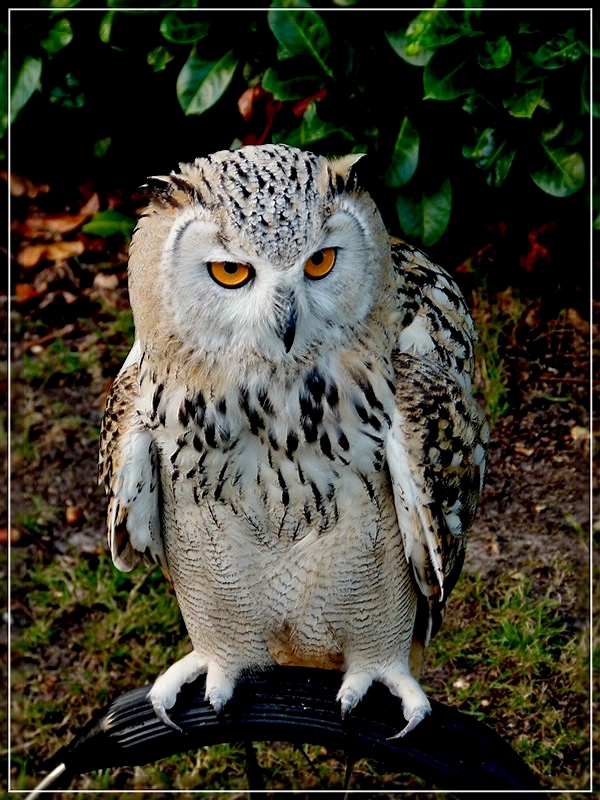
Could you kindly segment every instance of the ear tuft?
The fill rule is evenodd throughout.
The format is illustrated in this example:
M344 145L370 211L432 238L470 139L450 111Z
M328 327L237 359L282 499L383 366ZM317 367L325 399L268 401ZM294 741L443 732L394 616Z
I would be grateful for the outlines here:
M173 184L169 177L165 176L151 176L147 178L146 183L139 187L144 196L150 199L154 198L163 201L168 200L173 191Z
M197 192L190 182L176 173L172 173L168 176L152 176L148 178L146 184L139 188L147 198L156 200L164 205L168 205L175 208L179 208L189 199L196 202L198 199Z
M338 192L354 192L365 188L365 166L364 153L356 153L335 160L330 163L330 168L333 174Z

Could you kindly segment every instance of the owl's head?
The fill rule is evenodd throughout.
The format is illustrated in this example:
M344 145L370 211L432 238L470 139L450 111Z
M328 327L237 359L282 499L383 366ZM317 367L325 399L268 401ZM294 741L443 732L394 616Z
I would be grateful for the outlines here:
M360 336L380 317L389 296L392 269L389 240L379 211L356 177L357 154L334 161L284 145L246 146L236 151L222 151L180 166L180 173L148 179L149 204L134 234L130 253L129 289L138 337L149 342L157 337L179 343L202 356L229 354L234 361L252 360L254 354L264 361L307 360L316 350L348 344L349 330Z

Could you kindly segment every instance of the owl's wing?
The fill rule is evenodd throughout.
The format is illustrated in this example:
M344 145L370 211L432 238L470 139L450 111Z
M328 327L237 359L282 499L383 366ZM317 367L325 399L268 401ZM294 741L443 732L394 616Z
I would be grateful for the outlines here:
M412 566L417 584L429 605L429 621L424 644L438 629L445 602L461 571L467 534L474 517L481 492L486 468L487 424L471 392L475 335L471 318L458 288L447 273L430 262L422 252L393 240L393 254L397 277L399 306L407 312L401 322L393 359L396 375L396 407L386 447L387 460L393 488L395 506L407 558Z
M108 543L114 563L121 571L131 571L141 559L147 563L158 563L166 572L166 563L161 532L159 463L156 447L150 432L143 423L136 407L138 392L138 367L140 356L140 346L136 341L109 392L101 425L99 468L100 481L108 497L107 531Z

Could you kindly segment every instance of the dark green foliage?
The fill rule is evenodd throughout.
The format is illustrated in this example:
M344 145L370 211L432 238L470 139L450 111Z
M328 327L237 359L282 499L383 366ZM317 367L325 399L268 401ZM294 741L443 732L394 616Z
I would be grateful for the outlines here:
M214 150L267 141L285 142L329 155L366 151L372 158L372 170L385 188L379 201L390 225L430 248L450 225L453 207L470 202L476 208L483 193L508 187L516 195L566 197L584 188L589 137L590 15L588 11L486 10L467 2L465 10L379 11L333 7L317 11L299 0L275 0L269 10L207 11L191 8L194 2L160 4L180 8L135 11L136 3L111 1L106 11L83 10L76 0L54 0L49 4L61 10L12 11L11 117L16 135L25 128L37 137L34 160L68 162L75 140L78 151L103 158L110 171L126 167L142 177L149 168L171 170L176 160L191 160ZM68 156L64 139L71 142Z

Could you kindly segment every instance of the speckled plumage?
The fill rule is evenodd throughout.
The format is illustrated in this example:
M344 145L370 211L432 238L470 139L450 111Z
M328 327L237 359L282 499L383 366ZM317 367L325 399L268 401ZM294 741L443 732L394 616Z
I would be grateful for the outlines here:
M149 204L135 231L130 254L130 290L137 340L110 392L103 421L100 464L109 499L108 538L115 565L129 571L142 559L160 564L172 581L194 650L157 679L150 697L165 722L181 684L207 671L207 696L218 710L229 700L240 672L282 663L343 669L339 696L342 713L352 708L376 679L402 698L407 732L429 712L429 704L416 679L422 650L439 626L444 605L461 569L467 532L473 520L485 472L487 428L471 394L474 330L468 310L452 278L417 249L388 237L378 211L356 176L357 155L333 162L280 144L220 152L182 167L177 175L148 179ZM214 266L220 264L249 276L234 289L217 282ZM334 265L323 278L306 266L313 255L318 267L326 256Z

